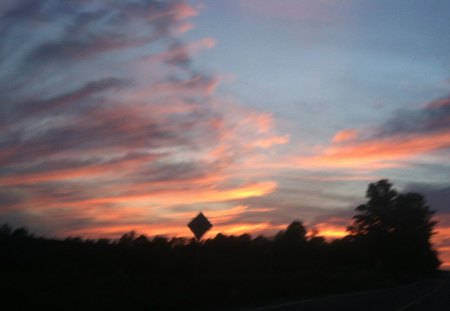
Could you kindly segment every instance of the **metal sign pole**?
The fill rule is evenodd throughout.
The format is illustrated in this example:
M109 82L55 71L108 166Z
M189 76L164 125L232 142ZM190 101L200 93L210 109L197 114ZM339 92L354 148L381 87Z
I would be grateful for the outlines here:
M200 239L198 239L196 238L197 243L196 244L195 267L195 275L197 276L199 274L200 266Z

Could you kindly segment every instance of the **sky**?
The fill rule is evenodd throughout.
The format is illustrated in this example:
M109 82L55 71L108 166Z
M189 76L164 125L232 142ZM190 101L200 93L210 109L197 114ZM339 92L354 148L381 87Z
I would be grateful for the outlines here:
M27 227L38 235L57 237L115 238L130 230L149 235L192 236L186 224L201 210L215 226L208 234L274 234L294 220L300 220L327 238L342 237L357 205L365 202L365 192L369 183L387 177L400 192L416 191L425 195L439 222L433 240L446 266L450 267L450 75L449 1L444 0L418 1L318 0L232 0L228 1L198 0L132 0L114 1L2 0L0 7L0 223Z

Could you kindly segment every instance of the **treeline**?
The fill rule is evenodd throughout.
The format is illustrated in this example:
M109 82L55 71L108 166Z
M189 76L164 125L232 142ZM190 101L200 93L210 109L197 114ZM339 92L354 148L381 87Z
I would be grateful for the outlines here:
M273 237L243 235L237 236L228 236L221 234L198 243L194 239L157 237L151 238L131 232L125 234L118 240L69 238L61 241L32 236L25 228L14 229L5 224L0 227L0 271L7 281L1 284L0 291L8 297L22 296L27 299L14 300L24 308L30 302L71 310L107 309L130 310L191 307L195 309L202 307L238 305L274 299L285 299L291 297L308 296L388 285L433 273L439 267L439 261L430 241L435 223L432 219L433 212L426 204L422 195L415 193L399 194L386 179L370 185L367 192L367 203L357 207L353 224L348 228L349 236L328 242L321 236L307 236L307 228L299 221L295 221Z
M229 272L255 273L274 272L289 272L316 269L376 269L394 276L404 274L427 273L434 271L439 265L435 252L431 249L410 249L408 241L389 240L384 250L377 249L378 253L374 253L373 242L357 235L351 235L328 242L321 236L306 237L306 227L300 221L294 221L287 228L271 238L260 236L253 238L247 234L236 236L219 234L198 244L195 239L156 237L151 239L144 235L138 235L134 232L125 233L119 240L69 238L62 240L54 240L34 237L24 228L13 230L7 225L0 226L0 239L2 246L1 265L6 266L15 266L23 264L24 269L62 266L103 269L116 266L123 270L138 270L156 273L181 274Z

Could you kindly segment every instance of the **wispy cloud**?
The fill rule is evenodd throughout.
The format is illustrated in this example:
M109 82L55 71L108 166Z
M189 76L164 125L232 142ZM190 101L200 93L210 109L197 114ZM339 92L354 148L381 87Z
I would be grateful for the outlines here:
M403 162L414 157L435 151L450 148L450 109L449 98L431 102L421 109L400 111L395 117L373 130L357 135L356 130L344 130L336 133L330 146L321 146L314 155L298 157L296 161L297 165L316 168L357 168L367 170L374 170L382 168L401 166Z
M191 58L203 50L215 47L216 41L209 37L186 43L181 36L193 26L191 20L199 11L184 1L143 1L101 1L84 2L26 1L9 2L0 8L2 26L0 44L1 53L14 53L12 59L3 57L0 63L0 87L2 103L0 118L0 184L5 190L0 193L0 214L5 220L27 225L50 234L86 234L107 235L123 230L142 229L149 233L176 234L187 231L177 219L176 205L188 206L194 212L196 204L222 202L222 208L211 213L219 224L249 212L245 206L234 204L238 200L266 195L276 190L277 184L268 176L251 177L240 164L258 155L260 150L270 150L289 141L289 136L278 134L273 115L244 107L230 100L219 97L215 92L220 80L219 76L205 74L193 68ZM261 223L247 223L240 228L261 229ZM238 232L230 224L226 224L228 232ZM21 38L22 44L11 38ZM166 225L156 225L163 219Z

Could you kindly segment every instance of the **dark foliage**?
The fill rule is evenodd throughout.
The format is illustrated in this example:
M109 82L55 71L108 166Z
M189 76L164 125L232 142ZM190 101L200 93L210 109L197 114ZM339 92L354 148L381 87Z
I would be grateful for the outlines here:
M260 236L253 238L249 235L231 236L219 234L214 238L198 243L195 239L155 237L151 239L135 232L126 233L118 240L101 239L97 240L84 240L77 237L68 238L63 241L34 237L24 228L14 229L7 225L0 226L0 272L3 281L0 286L0 292L4 298L2 304L9 310L38 309L87 310L119 310L206 309L219 306L248 305L293 297L304 297L384 286L422 276L435 270L439 263L430 243L430 239L435 223L431 218L433 214L419 193L398 194L385 179L369 186L367 193L368 202L358 207L349 236L329 242L317 235L307 236L307 228L299 221L295 221L273 238Z
M368 263L372 265L377 265L393 273L405 271L425 272L435 270L439 265L439 261L430 241L436 222L431 219L434 213L425 202L425 198L420 193L398 193L386 179L369 185L366 195L368 202L355 208L358 214L354 217L354 222L347 230L356 237L359 247L366 250Z

